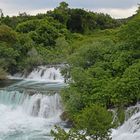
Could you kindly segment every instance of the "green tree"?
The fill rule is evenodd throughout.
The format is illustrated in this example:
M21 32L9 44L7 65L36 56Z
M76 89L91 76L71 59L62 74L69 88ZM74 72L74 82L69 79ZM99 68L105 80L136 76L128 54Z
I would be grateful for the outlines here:
M112 123L111 125L112 120L112 116L110 112L106 111L106 109L100 106L96 105L91 105L91 106L84 108L79 115L76 115L75 122L75 128L71 129L68 133L66 132L62 129L58 127L56 127L56 130L58 131L52 131L52 134L55 138L55 140L72 140L76 139L81 140L88 140L89 138L95 140L110 140L110 130L112 127Z
M65 2L61 2L58 7L53 10L55 11L48 12L48 15L52 16L55 20L57 20L61 23L65 25L66 25L68 18L68 14L69 8L68 7L69 5Z
M0 80L3 80L7 78L7 74L4 69L0 68Z
M137 12L137 13L126 25L122 26L120 31L119 34L119 39L122 41L126 42L126 45L127 49L131 50L134 49L140 49L139 45L140 41L140 27L139 29L140 23L140 12Z
M17 36L16 32L9 27L5 25L0 25L0 41L6 42L9 43L15 43L17 40Z
M67 5L69 4L65 2L61 2L59 5L58 9L60 9L67 10L69 5Z
M3 18L4 16L2 9L0 9L0 18Z

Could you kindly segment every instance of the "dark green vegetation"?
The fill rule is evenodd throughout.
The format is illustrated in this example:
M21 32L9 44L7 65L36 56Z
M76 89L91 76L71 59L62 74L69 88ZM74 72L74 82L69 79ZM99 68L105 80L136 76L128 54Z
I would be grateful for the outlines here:
M97 30L104 29L114 28L120 25L120 22L113 19L108 15L94 13L85 11L81 9L70 9L67 3L61 2L59 6L52 11L49 11L45 14L39 14L35 16L31 16L26 14L27 13L22 13L17 16L10 17L8 16L4 17L4 15L1 10L0 25L0 63L2 63L1 67L5 69L10 73L14 73L18 71L23 71L25 72L30 70L37 65L46 64L65 63L68 56L73 52L71 44L79 38L84 37L78 33L87 34Z
M84 38L84 39L72 45L82 46L76 48L73 54L69 57L68 61L69 65L63 72L66 77L71 77L71 80L69 80L69 87L64 90L62 94L64 104L66 108L67 114L72 121L75 127L82 125L81 129L84 129L88 136L91 136L88 130L92 131L93 136L97 136L95 131L100 128L101 124L97 125L89 125L98 120L102 121L103 124L104 119L98 117L95 121L94 117L98 116L98 112L94 113L93 117L91 112L89 117L92 117L92 122L87 116L87 107L91 109L93 113L95 109L91 107L96 104L105 107L106 109L113 108L118 108L118 115L119 123L122 124L124 120L124 114L123 109L128 106L135 104L140 100L140 12L138 11L137 13L127 24L113 30L105 30ZM107 118L105 126L107 127L108 116L103 118ZM104 137L98 136L99 139L107 139ZM80 115L78 123L76 117L74 116L78 116ZM86 116L84 120L87 120L83 122L83 116Z
M118 108L120 123L123 123L124 117L123 108L124 108L133 104L140 100L140 10L138 10L136 15L135 15L123 24L118 20L113 19L108 15L94 13L85 11L81 9L69 9L67 3L63 2L56 8L52 11L50 11L45 14L39 14L35 16L30 16L24 13L16 17L5 17L2 15L0 19L0 75L0 79L4 79L5 71L12 73L19 72L27 72L38 65L45 64L51 64L66 63L68 64L66 68L61 71L70 85L62 91L62 97L65 108L65 114L67 119L72 122L73 128L67 133L61 128L57 127L58 132L52 132L56 139L57 140L71 140L75 138L86 140L86 136L90 136L94 139L109 139L109 129L117 124L111 124L112 120L112 114L106 109L114 108ZM80 130L83 130L83 134Z
M73 128L68 131L70 132L67 133L62 129L56 126L56 131L53 131L51 132L54 137L55 135L55 140L76 140L74 139L81 140L87 140L88 137L92 138L90 139L101 140L110 140L109 136L110 134L110 129L113 125L111 124L112 120L112 116L111 113L107 112L106 109L98 105L92 105L88 107L86 107L78 114L74 117L75 123Z

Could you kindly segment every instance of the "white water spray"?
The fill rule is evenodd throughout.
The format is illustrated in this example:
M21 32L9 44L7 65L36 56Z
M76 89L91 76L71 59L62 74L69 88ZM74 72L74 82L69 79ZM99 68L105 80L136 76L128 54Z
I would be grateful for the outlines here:
M31 80L38 81L53 82L62 82L63 84L64 80L64 79L60 72L60 70L62 66L50 67L44 66L40 66L36 68L30 73L28 75L16 74L13 76L7 76L11 79L22 79Z
M54 67L40 66L35 69L30 73L27 76L23 75L8 76L12 79L23 79L25 80L14 85L11 89L13 88L13 91L1 90L0 93L0 140L48 140L53 139L49 136L50 132L54 125L61 122L60 115L62 112L61 100L59 94L56 93L52 95L48 95L49 93L48 88L55 90L62 86L63 86L64 79L61 75L60 71L60 67ZM137 106L128 108L126 115L126 120L123 125L118 128L113 130L112 135L112 140L140 140L140 105L138 104ZM16 91L19 87L25 89L34 89L34 94L31 95L26 93L26 90L23 92ZM44 88L43 94L38 94L40 93L39 89L43 90Z
M62 112L61 99L59 95L57 93L53 95L47 95L35 94L31 96L25 93L21 93L17 91L7 91L1 90L0 93L0 139L4 140L26 140L27 137L27 140L33 139L36 135L41 139L46 139L50 140L49 134L54 125L61 122L60 115ZM11 139L10 135L11 136L13 136L13 139Z
M40 66L32 71L28 76L23 75L23 76L17 75L13 77L9 75L9 78L14 79L23 79L23 80L3 89L0 90L0 140L51 140L52 138L50 135L50 131L55 126L53 125L62 123L60 116L62 114L63 108L62 108L60 95L58 93L60 90L64 85L64 79L61 75L59 67L55 68L55 67L50 68L45 66Z
M136 106L128 108L126 111L126 120L123 125L118 128L119 129L113 130L112 137L113 140L140 140L140 104L137 104Z

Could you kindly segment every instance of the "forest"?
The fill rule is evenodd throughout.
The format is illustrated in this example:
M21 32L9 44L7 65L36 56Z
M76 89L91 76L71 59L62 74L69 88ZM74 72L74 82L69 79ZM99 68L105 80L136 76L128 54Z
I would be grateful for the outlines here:
M127 19L114 19L110 16L106 14L94 12L76 8L76 9L69 8L69 4L62 2L53 11L48 11L44 14L37 14L36 16L32 16L25 13L21 13L17 16L10 17L4 15L2 11L0 13L0 79L6 79L7 73L14 74L20 72L27 74L34 68L40 65L59 64L66 64L66 67L62 69L62 73L68 85L67 87L62 90L61 95L65 111L61 117L64 121L68 121L72 128L67 132L56 125L56 131L51 132L56 140L73 140L77 137L77 140L87 140L87 137L97 140L110 140L110 128L116 128L124 122L124 111L126 107L136 104L140 99L140 21L140 10L139 7L135 15ZM113 122L113 115L111 111L112 108L117 108L118 119Z

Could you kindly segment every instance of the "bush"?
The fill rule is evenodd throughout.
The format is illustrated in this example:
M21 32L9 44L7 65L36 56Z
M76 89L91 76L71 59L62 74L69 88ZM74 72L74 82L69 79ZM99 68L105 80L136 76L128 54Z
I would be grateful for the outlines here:
M2 80L6 79L7 75L7 74L4 69L0 68L0 80Z
M85 108L75 117L74 122L75 128L70 129L70 130L71 131L67 132L61 128L60 127L56 127L56 131L51 131L52 134L55 138L55 140L76 140L74 139L81 140L87 140L90 138L93 140L109 140L110 138L110 130L112 126L111 121L112 123L112 116L110 112L109 112L104 108L100 106L96 105L92 105L90 106Z

